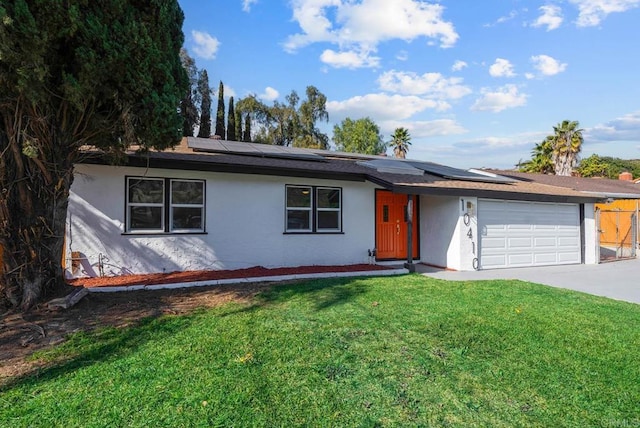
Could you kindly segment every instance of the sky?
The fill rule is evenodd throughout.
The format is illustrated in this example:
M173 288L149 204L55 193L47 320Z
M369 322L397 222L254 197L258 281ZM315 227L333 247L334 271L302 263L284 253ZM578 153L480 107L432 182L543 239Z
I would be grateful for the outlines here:
M407 158L430 161L460 168L513 168L519 161L530 159L532 147L553 132L553 127L564 120L578 120L584 136L582 158L595 154L630 159L640 159L640 0L558 0L554 1L514 0L454 0L428 1L406 0L178 0L184 13L185 47L200 69L206 69L214 90L223 81L227 107L229 95L237 99L254 94L270 105L276 100L282 102L293 89L303 98L307 86L313 85L326 96L329 121L318 127L331 138L333 127L348 117L354 120L367 117L375 121L387 142L396 127L407 127L412 138Z

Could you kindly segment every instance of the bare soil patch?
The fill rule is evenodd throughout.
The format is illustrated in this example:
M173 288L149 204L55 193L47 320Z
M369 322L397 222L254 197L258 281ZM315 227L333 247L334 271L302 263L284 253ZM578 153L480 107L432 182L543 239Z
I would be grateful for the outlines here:
M166 290L147 290L110 293L91 293L74 306L66 310L49 310L45 302L25 314L10 310L0 316L0 386L14 378L34 372L41 367L41 363L30 361L28 357L36 351L57 345L65 340L69 334L111 326L120 328L134 325L144 318L172 314L186 314L196 309L213 307L229 302L247 302L258 293L283 282L257 282ZM117 277L89 278L72 280L69 285L55 292L49 299L67 295L79 286L92 287L143 284L159 284L237 278L249 278L309 273L383 270L389 268L365 264L345 266L306 266L294 268L267 269L262 267L230 271L205 271L175 272L166 274L132 275Z

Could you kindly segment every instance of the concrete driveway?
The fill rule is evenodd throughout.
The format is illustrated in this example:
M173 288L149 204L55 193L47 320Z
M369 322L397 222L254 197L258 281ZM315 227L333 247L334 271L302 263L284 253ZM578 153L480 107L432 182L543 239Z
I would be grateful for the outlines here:
M555 287L569 289L629 302L640 304L640 259L632 259L591 265L570 265L524 268L496 269L490 270L466 272L448 271L435 268L420 264L416 266L416 271L426 276L441 279L458 281L473 280L504 279L515 279L547 285Z

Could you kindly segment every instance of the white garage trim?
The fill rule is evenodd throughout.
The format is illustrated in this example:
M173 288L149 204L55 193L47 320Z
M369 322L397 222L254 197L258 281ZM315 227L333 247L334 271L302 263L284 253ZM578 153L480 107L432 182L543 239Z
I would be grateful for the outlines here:
M495 200L480 200L478 204L478 217L480 241L480 269L570 264L581 263L580 213L578 204L544 203Z

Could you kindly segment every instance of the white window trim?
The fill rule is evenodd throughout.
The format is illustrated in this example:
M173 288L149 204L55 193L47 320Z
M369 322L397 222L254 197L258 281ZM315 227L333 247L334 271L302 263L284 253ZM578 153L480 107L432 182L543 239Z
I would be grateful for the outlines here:
M153 177L127 176L125 182L125 215L126 219L125 226L125 234L139 235L150 234L175 234L206 233L206 180ZM163 199L162 203L129 203L130 182L133 180L144 180L161 181L163 184ZM202 182L203 200L202 204L173 204L171 200L172 196L172 184L175 182ZM131 212L130 208L135 206L150 207L161 207L161 228L157 229L131 229ZM173 207L201 208L201 228L172 228L173 220Z
M186 179L170 179L169 194L169 232L177 233L192 232L190 233L204 232L205 210L205 184L204 180ZM195 182L202 183L203 202L198 204L174 204L172 200L173 198L173 182ZM200 208L201 212L201 228L173 228L173 208L182 208L180 207L189 208Z
M126 215L127 219L126 224L126 231L129 233L145 234L160 233L164 233L165 217L165 196L166 192L165 185L165 180L160 178L132 177L127 177L126 184L126 194L125 198L126 208ZM162 195L163 199L162 203L136 203L130 202L130 182L134 180L141 181L141 180L154 181L158 181L162 182ZM130 207L161 207L161 228L157 229L133 229L131 226L131 221L132 217Z
M342 217L341 213L342 209L342 189L333 187L316 187L315 189L316 199L316 212L337 212L338 214L337 218L338 220L337 228L320 228L319 223L319 215L316 214L315 218L316 224L316 229L317 233L338 232L342 231L342 223L341 225ZM339 208L322 208L317 206L317 202L319 199L318 194L320 190L337 190L339 193Z
M342 197L343 189L339 187L303 185L285 185L285 233L290 234L323 234L342 233ZM309 207L288 207L287 194L289 188L295 188L308 189L311 195ZM317 203L318 199L318 191L321 190L338 190L340 197L339 208L319 208ZM306 229L288 229L288 215L289 211L309 211L309 223L310 227ZM338 228L320 228L318 225L319 217L318 212L338 212Z
M285 231L288 233L309 233L313 231L313 209L312 211L313 203L313 189L311 186L297 185L285 185L285 210L286 214L285 219ZM310 205L307 207L290 207L288 204L288 190L289 188L307 189L310 193ZM309 228L305 229L289 229L288 227L289 211L307 211L309 218Z

